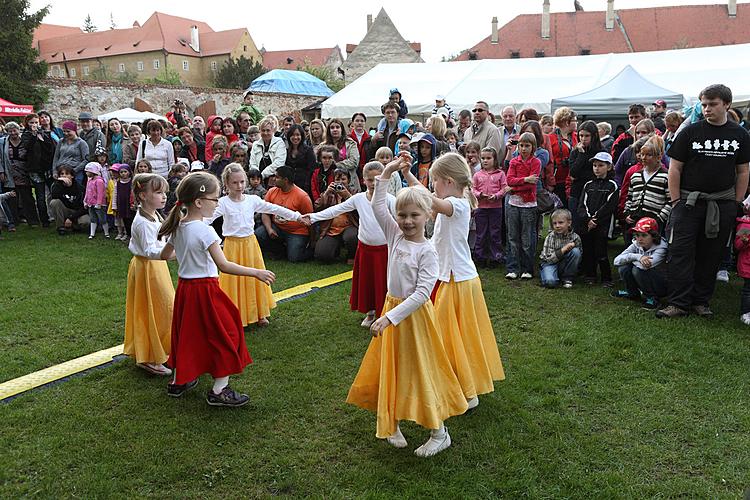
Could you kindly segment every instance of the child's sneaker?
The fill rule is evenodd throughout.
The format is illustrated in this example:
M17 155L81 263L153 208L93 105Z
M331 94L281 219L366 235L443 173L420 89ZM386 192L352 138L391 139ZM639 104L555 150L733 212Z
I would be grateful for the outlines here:
M654 310L658 309L659 303L658 299L655 297L646 297L642 305L642 308L648 310Z
M740 320L746 325L750 325L750 312L743 314L740 316Z
M89 235L88 238L89 240L93 240L94 239L94 235Z
M228 386L226 386L219 394L215 394L212 389L209 389L206 400L209 405L214 406L239 407L249 403L249 396L245 394L237 393Z
M167 394L168 396L177 398L182 396L189 390L195 387L198 383L198 378L192 381L185 384L168 384L167 389Z
M528 280L528 279L532 279L532 277L531 273L526 272L521 274L521 279Z
M567 289L569 289L573 287L573 282L570 280L563 280L562 283L562 288Z
M514 272L508 272L505 277L505 278L510 280L514 280L518 278L518 274Z
M728 283L730 280L729 274L727 270L719 270L716 275L716 281L726 283Z

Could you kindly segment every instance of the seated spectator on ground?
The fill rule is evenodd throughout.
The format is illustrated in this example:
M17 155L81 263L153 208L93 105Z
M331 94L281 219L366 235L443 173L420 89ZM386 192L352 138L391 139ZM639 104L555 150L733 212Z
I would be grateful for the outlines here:
M574 280L577 274L582 255L582 243L580 237L572 230L572 213L566 209L556 209L550 217L551 230L545 239L540 257L540 277L542 286L549 288L555 288L562 283L563 288L572 288Z
M329 220L323 221L314 226L311 244L314 248L315 259L324 263L331 263L336 261L340 254L342 246L346 248L348 260L353 261L358 243L358 219L355 212L348 212ZM314 205L315 212L321 211L343 202L352 196L349 186L349 174L347 170L336 168L333 175L334 180L321 195Z
M311 192L311 198L314 204L318 202L323 193L328 189L329 185L333 183L334 179L333 174L335 170L339 152L334 146L328 145L323 145L318 151L318 163L310 178Z
M178 130L178 137L182 140L183 146L182 150L179 156L188 159L190 163L197 161L205 162L205 144L201 138L197 137L193 130L188 127L183 127Z
M327 131L326 144L336 147L339 153L339 158L336 163L336 168L347 170L351 179L349 187L352 192L359 192L360 188L359 179L357 176L357 169L359 165L359 153L356 142L348 136L345 126L341 120L334 118L329 122Z
M67 165L60 165L57 171L57 178L53 183L50 189L50 200L49 205L50 213L55 220L55 226L59 235L65 235L75 231L88 229L90 222L87 209L83 207L84 191L74 179L75 172L73 168Z

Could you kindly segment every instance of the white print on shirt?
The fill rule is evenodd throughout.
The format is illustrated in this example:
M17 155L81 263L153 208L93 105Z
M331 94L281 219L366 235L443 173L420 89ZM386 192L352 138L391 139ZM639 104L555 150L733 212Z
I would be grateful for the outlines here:
M709 139L702 143L695 141L692 144L692 149L698 151L704 150L704 156L717 157L723 158L729 156L734 156L734 154L740 147L738 140L724 140L723 142L718 139L712 140ZM730 153L730 146L732 150Z

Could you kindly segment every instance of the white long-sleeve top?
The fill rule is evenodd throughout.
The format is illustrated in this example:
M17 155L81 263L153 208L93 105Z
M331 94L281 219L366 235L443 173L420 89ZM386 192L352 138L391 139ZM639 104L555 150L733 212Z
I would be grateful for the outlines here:
M267 202L255 195L243 195L243 200L238 202L232 200L227 196L221 197L212 217L205 219L209 224L218 218L223 216L222 232L225 237L246 237L254 234L255 223L254 219L255 213L263 213L275 215L289 220L298 221L301 216L299 212L290 210L284 207Z
M352 196L346 200L336 205L330 207L322 211L309 214L313 223L331 219L348 212L356 210L359 215L358 239L365 245L374 246L385 245L387 242L384 234L374 215L370 200L367 200L367 192L361 192ZM386 195L386 201L388 209L392 215L395 211L395 197L388 192Z
M142 159L148 159L151 165L153 173L158 174L167 179L169 170L175 162L173 144L163 137L158 144L154 145L149 138L145 138L145 148L142 141L138 148L136 159L136 163Z
M466 198L448 197L444 199L453 205L453 214L449 217L444 214L437 214L432 241L438 253L439 265L438 279L443 282L449 282L452 272L455 282L470 280L478 276L475 264L472 259L468 241L471 211L470 204Z
M134 218L131 229L131 238L128 247L129 251L134 255L157 260L161 258L160 254L166 243L158 239L158 234L161 224L159 221L150 219L142 215L139 209Z
M428 301L437 280L438 268L437 252L429 240L418 243L407 240L394 219L388 211L386 197L389 181L377 176L375 183L375 189L371 204L374 215L386 238L388 249L388 269L387 274L388 292L391 296L405 299L399 305L385 314L394 326L402 321Z

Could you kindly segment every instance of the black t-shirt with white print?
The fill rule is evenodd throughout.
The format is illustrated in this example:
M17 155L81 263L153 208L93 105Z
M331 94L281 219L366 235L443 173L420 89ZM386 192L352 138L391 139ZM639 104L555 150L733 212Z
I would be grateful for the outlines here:
M698 191L709 193L724 191L734 186L736 179L736 165L750 162L750 136L747 131L732 121L727 121L724 125L716 126L703 120L688 126L678 134L668 152L668 156L684 163L681 178L681 189L689 191Z

